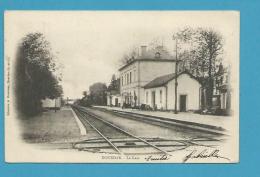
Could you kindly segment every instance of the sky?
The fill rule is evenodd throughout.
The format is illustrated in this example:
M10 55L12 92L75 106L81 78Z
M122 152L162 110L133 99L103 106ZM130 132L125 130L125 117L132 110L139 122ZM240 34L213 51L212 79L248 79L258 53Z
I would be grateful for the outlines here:
M120 59L135 46L147 45L152 41L157 40L162 43L168 49L170 53L173 53L175 44L172 38L173 33L184 27L199 27L212 28L222 34L224 39L224 59L229 62L237 62L238 53L235 49L239 47L239 16L238 12L230 11L170 11L72 11L6 11L4 28L5 34L5 57L9 57L15 61L15 52L17 49L17 45L26 34L36 32L40 32L44 34L46 38L50 43L53 51L57 57L57 62L63 66L61 71L63 76L62 84L65 98L81 98L83 91L87 90L91 84L98 82L109 83L113 74L118 74Z

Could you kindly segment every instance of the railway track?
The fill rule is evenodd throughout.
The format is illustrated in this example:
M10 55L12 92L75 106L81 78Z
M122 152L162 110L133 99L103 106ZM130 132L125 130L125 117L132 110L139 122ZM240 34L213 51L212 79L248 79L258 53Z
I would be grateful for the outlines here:
M124 155L130 152L123 152L127 148L135 149L142 148L150 149L149 153L153 148L153 153L159 154L172 155L161 147L174 146L179 147L179 149L183 149L183 148L187 147L187 144L182 142L174 142L174 144L170 144L166 141L163 145L157 142L164 140L154 140L142 138L135 135L106 120L105 120L89 111L81 107L77 106L73 106L72 108L75 112L85 127L90 127L102 138L91 142L92 145L88 147L85 146L84 149L88 148L93 149L98 148L102 148L113 149L114 153ZM88 144L88 140L84 142L80 142L75 144L75 146L81 143ZM99 145L93 146L93 143Z
M129 113L124 111L114 110L108 110L104 108L94 108L96 109L105 112L122 117L135 120L144 122L155 125L167 128L171 128L176 126L179 127L186 129L191 129L197 131L203 132L215 135L226 135L226 130L221 127L218 127L206 125L205 126L201 124L194 123L190 123L188 124L184 121L176 120L165 118L153 116L150 116L137 113Z

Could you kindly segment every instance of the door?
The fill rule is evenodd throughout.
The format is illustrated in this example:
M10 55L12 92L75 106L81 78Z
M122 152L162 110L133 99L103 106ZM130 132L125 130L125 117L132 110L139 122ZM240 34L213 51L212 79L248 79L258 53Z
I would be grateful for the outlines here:
M118 98L115 98L115 106L118 107Z
M151 101L151 105L153 109L155 106L156 101L155 98L155 91L152 91L151 98L152 96Z
M186 110L187 96L188 95L180 95L180 112L185 112Z

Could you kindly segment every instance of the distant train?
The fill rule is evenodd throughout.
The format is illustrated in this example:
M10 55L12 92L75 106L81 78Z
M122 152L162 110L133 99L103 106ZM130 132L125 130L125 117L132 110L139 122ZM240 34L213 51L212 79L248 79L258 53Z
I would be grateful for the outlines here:
M51 99L47 98L43 100L42 101L42 105L43 109L58 110L61 108L61 97L59 97L55 99Z

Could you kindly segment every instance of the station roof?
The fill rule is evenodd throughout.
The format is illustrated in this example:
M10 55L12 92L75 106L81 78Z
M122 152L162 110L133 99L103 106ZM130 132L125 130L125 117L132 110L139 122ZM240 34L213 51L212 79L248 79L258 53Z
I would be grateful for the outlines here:
M182 71L184 72L181 72L176 75L176 73L173 73L165 75L158 77L151 81L143 87L146 89L158 87L164 86L166 84L170 81L183 74L187 74L192 78L198 81L199 80L192 75L192 74L187 71Z
M174 62L177 60L173 59L159 59L145 58L136 58L138 59L134 59L130 61L126 64L123 66L119 68L119 71L123 70L123 69L132 64L138 61L146 62L150 61L157 62Z

